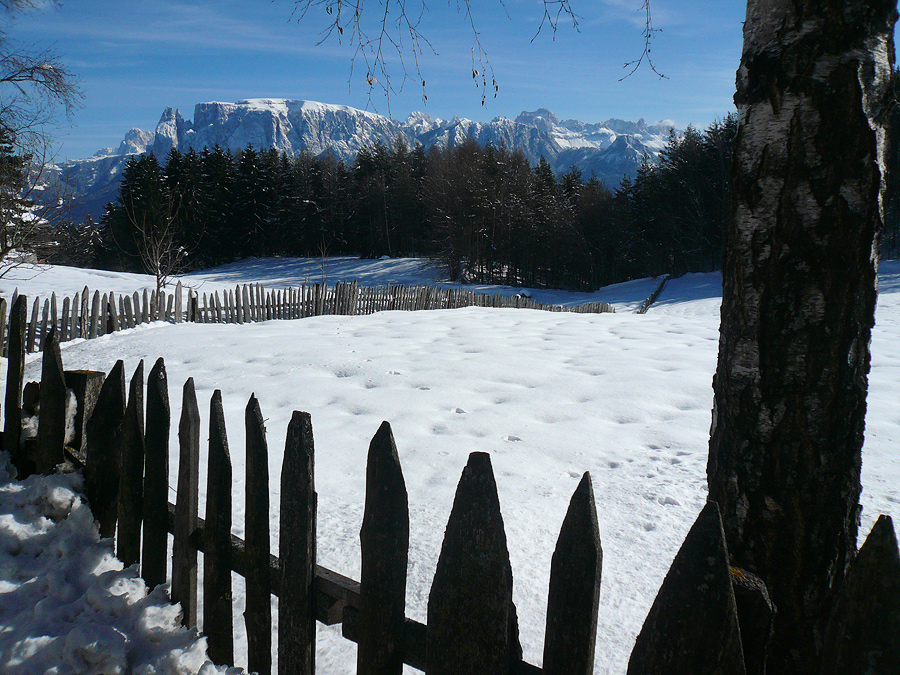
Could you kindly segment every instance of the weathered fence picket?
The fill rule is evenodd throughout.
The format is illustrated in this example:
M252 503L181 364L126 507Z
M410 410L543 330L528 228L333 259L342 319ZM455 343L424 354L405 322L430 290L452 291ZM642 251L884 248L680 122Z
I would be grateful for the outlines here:
M43 304L39 332L38 331L37 350L39 351L43 351L48 330L49 300L45 300Z
M168 495L170 411L166 370L163 359L159 357L148 375L146 395L146 420L144 440L145 470L143 485L143 539L141 572L150 589L166 581L166 570Z
M62 315L60 323L60 341L64 342L68 340L69 330L70 299L67 295L63 300L62 307ZM3 342L3 335L0 333L0 346ZM0 308L4 308L5 302L0 302ZM0 319L0 324L3 324L2 319Z
M892 521L890 517L881 514L850 567L834 605L824 636L821 675L840 675L846 673L896 673L900 668L900 593L900 556Z
M310 414L294 411L287 430L281 480L279 551L281 594L279 600L278 663L279 675L313 675L315 670L316 595L313 584L316 578L316 524L317 498L314 482L314 445Z
M106 333L108 334L120 330L122 327L120 320L120 313L117 308L115 296L113 292L110 292L108 302L108 311Z
M593 673L595 640L602 566L602 552L595 503L590 475L586 471L571 499L552 558L543 659L543 671L549 675L589 675Z
M231 531L232 515L232 469L226 433L221 391L216 389L210 403L209 442L204 541L204 584L203 629L208 639L209 656L216 664L234 666L233 645L233 618L231 573L232 565Z
M182 322L183 304L183 289L182 282L178 281L176 287L174 298L174 315L173 319L176 324Z
M86 424L87 441L86 446L85 485L86 494L102 537L112 537L115 533L118 514L119 466L120 459L123 455L123 422L126 409L126 386L123 360L118 360L103 383L93 412Z
M629 675L660 672L655 664L666 663L669 667L667 672L690 673L694 675L742 675L746 672L731 572L720 514L716 502L707 502L685 539L666 576L634 646L627 670Z
M35 351L35 341L38 328L39 298L35 298L32 308L31 319L28 328L28 333L26 351L30 353Z
M357 671L358 675L401 675L403 666L402 650L405 621L405 604L409 542L409 514L407 493L394 440L389 424L384 421L370 444L367 463L365 509L360 537L361 545L361 605L358 627L358 646Z
M25 466L25 458L19 441L22 427L22 396L24 384L24 367L26 347L25 338L27 314L27 297L20 295L14 300L11 308L8 335L7 366L7 385L4 400L4 424L3 449L8 452L14 463L20 470Z
M63 451L65 443L67 391L61 358L57 332L55 326L49 330L44 346L41 375L40 407L41 421L38 430L36 453L36 470L41 473L51 473L63 460Z
M259 675L269 675L271 671L271 634L272 628L271 605L271 586L268 562L270 554L268 456L263 417L258 400L252 394L245 411L246 451L245 461L246 477L245 536L246 548L246 601L245 618L248 642L248 670Z
M183 625L187 627L197 626L197 572L198 554L190 539L197 526L198 517L200 416L193 378L189 378L183 386L182 409L178 430L179 446L179 458L173 539L172 584L172 600L181 604Z
M117 526L117 540L116 553L119 559L127 566L140 562L140 543L143 495L144 445L144 398L143 361L141 359L132 377L122 425L122 441L120 461Z
M100 295L99 291L95 291L91 301L91 311L89 323L88 335L90 339L98 338L98 329L100 305Z
M513 661L521 661L516 612L512 599L512 573L498 497L489 454L472 452L458 485L437 564L428 602L426 644L426 672L430 675L469 673L491 673L502 675L510 673Z
M80 303L79 320L78 337L85 338L85 339L89 337L89 333L88 329L89 323L89 290L86 285L81 292Z

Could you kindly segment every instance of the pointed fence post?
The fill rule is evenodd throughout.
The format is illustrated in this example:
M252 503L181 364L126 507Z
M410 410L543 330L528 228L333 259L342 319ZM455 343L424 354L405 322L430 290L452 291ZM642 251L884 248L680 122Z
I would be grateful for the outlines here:
M56 293L52 291L50 301L50 325L59 328L59 323L58 302ZM58 329L57 333L58 335L60 331Z
M221 391L215 389L210 404L209 445L209 457L204 538L204 592L203 631L207 635L209 658L218 665L234 666L233 633L233 612L231 578L232 468L227 441Z
M39 351L43 352L48 331L49 300L44 300L39 333L39 339L37 343Z
M116 299L114 293L110 291L108 298L108 302L106 316L106 334L110 334L121 329L121 323L116 303Z
M90 301L89 296L90 292L88 287L86 285L81 292L78 333L78 337L88 340L89 334Z
M91 339L98 337L99 333L99 320L101 297L99 291L95 291L91 303L90 324L87 337Z
M60 323L60 341L64 342L70 339L69 335L70 315L70 298L67 296L63 298L62 309L62 315ZM3 301L2 308L5 309L5 301ZM2 344L2 335L0 335L0 344ZM5 316L5 310L3 313Z
M405 602L409 540L409 521L408 498L397 451L390 425L384 421L370 443L367 466L365 510L360 534L362 559L361 576L361 605L359 618L357 672L361 675L401 675L403 667L402 653L405 619Z
M67 392L59 345L58 334L54 325L49 331L44 342L41 377L40 400L40 413L37 446L36 466L37 472L44 474L53 473L57 465L63 462L65 441Z
M488 453L472 452L461 476L448 522L428 602L426 652L428 675L476 675L481 673L510 674L512 663L521 659L512 594L512 574L496 486Z
M246 506L245 511L246 565L246 609L244 614L248 641L248 670L263 675L271 674L272 625L271 608L271 586L269 566L270 554L268 456L263 416L256 396L252 394L245 411L246 443Z
M117 556L126 567L140 562L141 527L143 499L144 441L144 392L143 359L138 365L131 380L122 431L122 443L118 505Z
M294 410L287 432L281 479L279 558L281 566L281 594L279 598L278 675L314 675L316 630L314 585L316 561L316 516L317 498L314 479L314 444L310 414Z
M9 304L5 297L0 297L0 355L5 353L4 347L6 340L7 319L7 315L9 308Z
M891 517L881 515L851 565L841 587L825 632L822 654L822 675L841 675L847 673L900 673L900 555Z
M134 317L135 326L144 322L141 315L141 297L138 291L134 291L132 295L132 306Z
M143 537L141 574L150 589L166 581L168 497L170 410L166 371L163 358L158 358L148 376L146 396L145 459L143 510Z
M183 287L181 281L177 282L175 292L174 299L174 323L178 324L182 322L183 304Z
M32 307L31 320L28 327L28 332L26 349L27 353L33 353L35 350L35 346L37 335L39 328L38 323L40 298L36 296Z
M123 312L127 328L134 328L135 325L134 314L131 297L126 294L123 299Z
M126 407L126 392L123 360L118 360L104 381L95 406L86 425L86 436L85 492L98 525L101 537L111 537L115 532L117 518L120 463L122 447L122 428Z
M80 293L76 292L72 299L71 310L69 332L69 340L73 340L80 336L78 334L79 320L79 311L81 306L80 297Z
M659 673L690 673L694 675L745 675L745 668L731 575L723 528L717 504L711 501L704 507L687 535L668 572L638 636L628 664L627 675L643 675Z
M197 527L198 515L200 417L193 379L189 378L183 386L182 411L179 423L179 461L173 549L171 597L173 601L182 604L182 624L189 628L197 626L197 550L191 541L191 536Z
M4 419L3 449L8 452L21 478L25 476L25 458L20 447L22 415L22 395L24 383L25 337L27 314L27 296L19 295L13 303L10 313L7 352L7 380L3 411Z
M252 306L252 300L248 283L244 284L241 289L242 313L242 323L249 323L253 321Z
M561 529L556 548L552 557L543 658L543 670L546 675L590 675L593 671L602 565L602 554L596 510L590 476L586 471L573 495Z

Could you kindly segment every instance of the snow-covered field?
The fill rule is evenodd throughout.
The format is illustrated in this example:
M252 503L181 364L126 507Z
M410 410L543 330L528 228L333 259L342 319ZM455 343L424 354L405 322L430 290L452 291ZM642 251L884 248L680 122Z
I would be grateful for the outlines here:
M671 281L647 315L632 312L656 288L657 280L632 281L590 295L534 291L537 300L560 302L607 301L617 306L617 314L587 315L473 308L428 312L388 312L362 317L326 317L245 325L152 325L63 346L64 367L109 370L117 359L124 359L129 377L142 357L147 368L159 356L166 358L172 407L178 415L181 384L194 377L205 425L212 390L222 389L234 472L235 534L243 535L243 409L252 392L259 398L267 422L273 504L277 504L284 433L293 409L311 412L315 434L319 509L318 550L321 564L358 579L359 539L365 488L365 458L369 440L383 419L392 424L409 494L411 525L407 616L424 622L429 588L456 484L470 451L491 453L507 535L525 660L540 665L550 560L569 498L584 470L592 474L604 553L595 673L623 674L631 647L672 558L705 500L706 454L719 323L720 276L696 273ZM881 512L900 520L900 263L882 264L863 466L863 537ZM294 262L282 259L238 264L186 277L191 286L209 289L255 280L274 287L322 280L320 261ZM131 291L148 284L151 278L53 267L26 278L0 280L0 293L73 292L86 285L102 290ZM4 549L16 523L31 522L15 512L20 487L9 482L0 493L0 654L10 655L8 602L18 591L14 554ZM410 261L355 261L345 258L329 264L328 282L358 278L363 283L413 283L434 278L435 272ZM319 626L318 672L339 674L355 672L355 644L340 639L339 630ZM240 583L235 620L238 665L245 665ZM39 379L39 355L29 357L26 378ZM272 514L272 550L277 550L277 515ZM59 584L43 584L50 604ZM169 485L175 485L174 451Z

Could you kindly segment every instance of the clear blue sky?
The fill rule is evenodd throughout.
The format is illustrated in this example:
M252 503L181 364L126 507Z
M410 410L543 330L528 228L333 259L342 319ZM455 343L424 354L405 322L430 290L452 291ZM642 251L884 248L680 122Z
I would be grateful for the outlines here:
M400 119L416 109L444 119L457 115L483 121L545 106L562 118L593 122L610 118L658 120L671 119L681 128L689 123L703 127L731 110L735 71L739 62L745 3L716 0L652 0L654 27L662 29L653 42L653 62L669 79L659 79L646 66L621 83L623 63L639 56L643 48L641 0L571 0L579 18L579 32L563 21L555 37L547 29L533 40L544 7L540 0L473 0L473 15L499 86L498 96L481 105L481 95L472 78L472 31L453 0L430 0L419 27L438 54L426 52L419 57L429 99L423 103L421 86L412 80L388 101L375 93L370 100L362 62L350 73L352 47L332 39L317 46L321 30L327 26L324 11L313 11L300 23L291 20L294 0L92 1L62 0L62 6L18 16L7 35L30 44L52 46L80 79L85 98L71 125L57 131L62 141L59 159L84 157L105 146L115 146L131 127L153 129L166 105L178 108L190 119L196 102L262 97L305 99L365 108ZM395 86L402 80L402 65L390 56ZM382 7L369 0L370 18Z

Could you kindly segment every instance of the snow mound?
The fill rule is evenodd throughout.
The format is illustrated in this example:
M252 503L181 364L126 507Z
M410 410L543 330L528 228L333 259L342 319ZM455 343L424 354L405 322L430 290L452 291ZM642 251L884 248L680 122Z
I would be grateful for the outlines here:
M58 675L115 675L120 673L185 675L242 672L215 666L208 658L205 638L180 626L180 607L170 603L165 585L149 591L133 566L125 570L114 554L111 539L100 539L91 511L79 493L82 479L80 474L33 476L22 481L13 481L7 468L0 471L0 671L8 675L51 673ZM7 465L8 455L0 452L0 465Z

